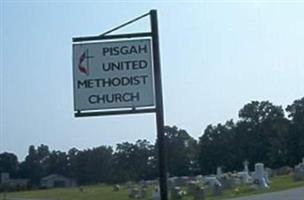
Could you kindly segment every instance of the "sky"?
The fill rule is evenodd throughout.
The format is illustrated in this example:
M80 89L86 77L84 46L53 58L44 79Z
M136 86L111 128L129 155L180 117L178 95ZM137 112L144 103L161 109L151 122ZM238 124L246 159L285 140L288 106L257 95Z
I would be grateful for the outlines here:
M54 1L30 1L0 0L1 33L0 38L0 152L13 152L22 160L26 156L29 145L47 144L51 150L66 151L73 147L84 149L105 145L113 146L124 141L134 142L138 139L146 139L154 143L156 135L154 114L147 114L83 118L75 118L73 107L72 58L72 37L85 36L97 35L147 12L152 9L157 9L158 13L165 124L174 125L185 130L196 139L200 137L208 124L224 123L230 119L238 120L238 111L247 103L253 100L268 100L276 105L286 106L304 96L304 25L304 1L224 1ZM144 19L116 33L149 31L149 19Z

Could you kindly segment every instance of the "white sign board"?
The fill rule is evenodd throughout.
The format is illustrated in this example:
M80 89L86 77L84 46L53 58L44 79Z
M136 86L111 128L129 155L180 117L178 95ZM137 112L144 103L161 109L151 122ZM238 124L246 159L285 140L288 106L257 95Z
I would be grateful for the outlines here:
M73 67L74 89L74 110L79 111L83 110L112 109L133 107L143 107L154 106L154 93L153 74L151 50L151 43L150 39L142 39L140 40L130 40L110 42L87 43L73 44Z

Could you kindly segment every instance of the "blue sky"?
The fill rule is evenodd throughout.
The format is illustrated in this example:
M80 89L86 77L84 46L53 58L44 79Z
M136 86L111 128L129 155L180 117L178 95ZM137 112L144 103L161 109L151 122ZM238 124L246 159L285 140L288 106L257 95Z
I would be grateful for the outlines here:
M153 114L74 119L73 114L72 69L72 37L79 36L96 35L153 9L158 9L165 116L166 124L186 129L193 137L198 138L208 124L222 123L232 118L236 120L239 109L252 100L268 100L276 104L285 106L304 96L304 25L304 2L287 2L274 3L274 1L252 1L245 3L238 1L198 1L192 2L172 1L168 2L158 1L121 1L114 3L106 1L16 1L1 0L0 74L1 84L0 152L7 151L16 153L22 160L26 154L29 145L47 144L52 149L65 151L73 147L81 149L95 147L101 145L113 145L125 141L133 142L139 139L155 140L155 119ZM149 29L149 21L145 19L121 31L128 32L135 32Z

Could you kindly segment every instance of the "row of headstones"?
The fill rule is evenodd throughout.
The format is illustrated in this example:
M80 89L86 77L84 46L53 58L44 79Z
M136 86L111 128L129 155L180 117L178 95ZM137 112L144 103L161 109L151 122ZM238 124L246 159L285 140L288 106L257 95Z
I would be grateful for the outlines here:
M224 174L223 175L220 168L217 169L217 176L202 177L204 176L190 177L177 177L169 178L169 185L170 195L172 200L180 200L184 195L192 196L196 200L203 200L205 196L206 189L210 189L215 197L216 196L221 195L223 190L235 187L235 186L247 183L251 183L257 188L269 188L270 181L269 181L267 173L264 168L263 163L257 163L255 166L255 171L252 177L249 175L248 164L245 165L244 170L245 171L234 174L230 173ZM128 187L129 191L129 197L135 199L139 199L146 198L147 192L147 188L148 184L143 184L146 182L138 184L139 186ZM160 200L160 194L157 186L152 193L152 200ZM189 187L186 192L181 188L185 186Z
M125 185L125 189L129 190L128 191L128 194L129 198L134 199L142 199L147 197L147 189L149 185L155 184L155 182L151 183L153 182L150 183L146 181L141 181L138 185L134 184L131 182L127 182ZM117 192L120 191L121 187L121 186L117 184L113 186L113 192Z
M225 188L230 188L236 186L236 185L251 184L257 189L262 188L269 188L270 186L269 174L268 173L265 169L263 163L256 163L255 166L255 171L250 175L249 169L248 166L249 162L244 162L244 169L243 171L231 174L231 173L226 174L222 174L221 169L222 168L217 167L217 174L216 178L220 181Z
M222 195L222 190L232 188L239 185L246 184L250 184L257 189L266 188L270 187L269 173L264 167L264 163L255 163L255 170L253 173L249 173L248 162L244 162L244 170L240 172L234 173L229 173L223 174L220 167L217 168L217 172L216 176L209 176L205 177L201 176L193 177L175 177L169 178L169 188L171 196L171 199L180 199L187 194L189 195L193 195L194 199L204 199L204 196L206 189L211 189L213 195ZM129 197L135 199L146 198L147 194L147 189L148 185L155 185L158 181L150 182L143 181L137 186L131 186L131 184L127 185L129 192ZM303 160L300 164L295 167L295 172L294 174L295 180L304 180L304 157ZM159 193L159 189L155 188L152 195L152 200L158 200L160 195ZM183 190L181 186L188 186L187 192ZM118 191L119 187L114 185L113 191Z
M200 176L195 177L194 179L190 177L173 177L168 180L172 182L168 185L179 186L185 186L189 183L194 182L198 182L205 187L212 190L214 194L218 194L221 188L226 189L232 188L239 185L246 184L254 184L260 188L268 188L270 183L268 176L268 172L265 169L263 163L257 163L255 166L255 170L252 174L252 177L249 173L248 167L248 163L244 166L244 171L235 173L228 173L222 174L221 168L217 168L217 175L207 176L206 177Z

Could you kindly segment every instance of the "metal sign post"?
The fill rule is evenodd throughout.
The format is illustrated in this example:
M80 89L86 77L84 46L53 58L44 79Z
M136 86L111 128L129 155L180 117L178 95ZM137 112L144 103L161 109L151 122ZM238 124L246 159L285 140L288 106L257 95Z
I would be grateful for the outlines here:
M161 73L159 43L157 13L156 9L125 23L98 36L82 37L73 38L74 45L73 52L74 91L74 101L75 117L85 117L115 115L149 113L155 113L156 117L158 156L160 193L161 200L168 200L167 179L167 169L165 143L163 105ZM110 46L113 50L114 54L118 53L117 49L122 48L126 49L128 45L135 46L139 42L142 44L147 44L148 40L139 41L133 40L129 40L113 42L113 40L127 38L152 38L153 66L153 77L149 70L150 64L150 57L143 54L149 54L149 51L145 51L141 55L130 57L124 55L115 57L113 61L111 57L103 57L93 52L102 52L105 48ZM108 62L121 62L122 60L131 59L142 59L143 63L147 62L147 65L142 65L141 68L147 71L142 70L141 73L146 73L144 77L140 83L139 75L137 69L140 68L138 62L130 62L134 64L133 70L124 73L123 70L118 73L114 71L109 74L105 74L105 70L101 71L100 65ZM147 16L150 16L151 28L151 32L133 33L126 34L108 35L108 34ZM80 42L96 41L99 40L111 40L111 42L103 43L82 43ZM129 103L132 96L139 102ZM133 83L126 87L126 84L130 82L128 78L133 78ZM111 101L106 101L106 95L112 95ZM137 54L136 49L132 47L130 52ZM115 98L119 101L112 104L113 100L113 91ZM90 58L93 65L89 67L89 61L84 61ZM146 94L149 89L154 87L154 91ZM148 84L150 79L154 86ZM107 94L97 94L104 91ZM89 49L93 55L89 55ZM127 95L125 99L123 95ZM121 74L125 75L122 78ZM136 86L141 83L141 86ZM142 95L145 98L141 99ZM129 60L128 69L132 67L129 67ZM149 45L145 45L147 48Z
M153 54L154 72L155 80L154 78L156 91L155 95L156 101L156 118L158 146L159 166L159 173L160 181L159 179L160 186L161 200L168 200L167 189L167 169L166 158L164 128L163 102L162 91L161 72L160 59L159 42L158 31L157 10L150 10L151 24L152 38Z

